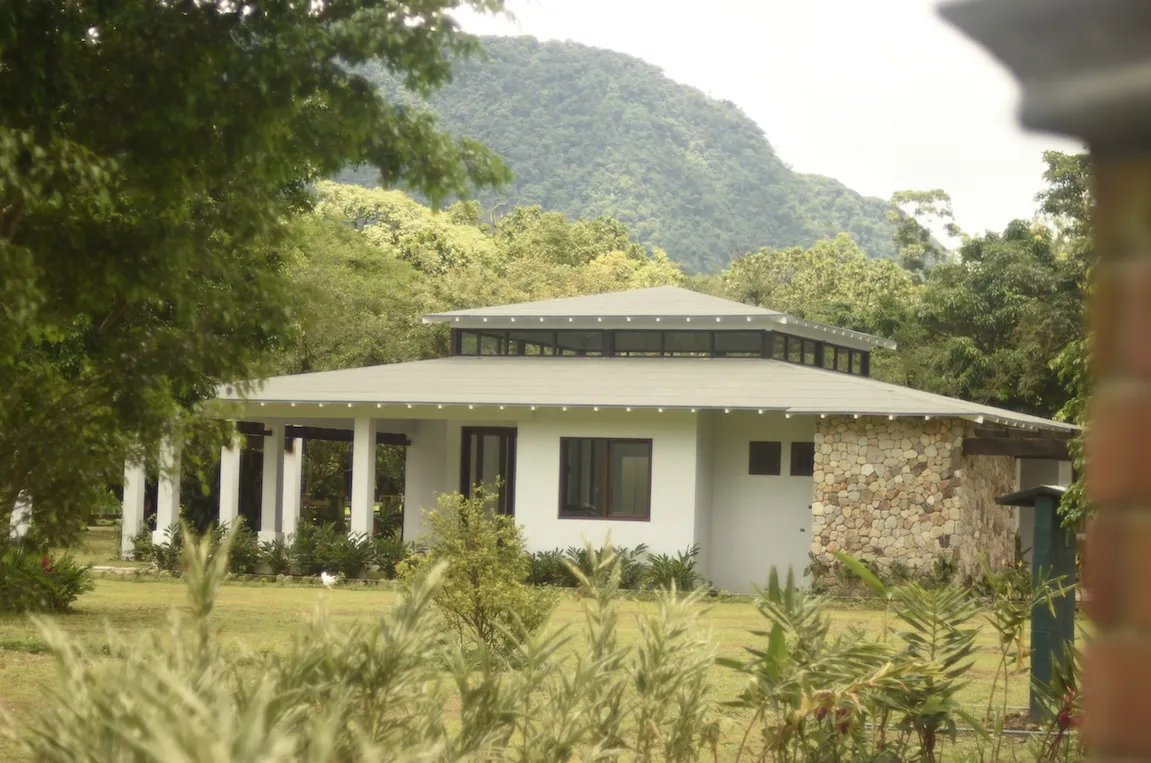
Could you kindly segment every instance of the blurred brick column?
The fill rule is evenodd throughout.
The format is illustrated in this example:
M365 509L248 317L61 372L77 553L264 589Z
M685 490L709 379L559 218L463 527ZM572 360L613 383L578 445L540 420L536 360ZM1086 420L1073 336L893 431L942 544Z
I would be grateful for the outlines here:
M1025 126L1081 137L1091 145L1096 168L1094 226L1098 261L1092 307L1094 395L1090 411L1087 475L1090 498L1098 511L1088 530L1084 576L1091 598L1088 610L1097 627L1097 636L1088 647L1084 680L1085 730L1095 761L1151 760L1151 0L979 0L942 8L943 15L982 44L1013 71L1022 85L1021 119Z
M1094 395L1091 407L1087 473L1089 494L1098 512L1088 531L1085 584L1092 597L1087 610L1100 632L1088 647L1085 683L1087 737L1099 759L1151 759L1151 490L1151 152L1096 153L1096 207L1093 219L1099 260L1092 306Z

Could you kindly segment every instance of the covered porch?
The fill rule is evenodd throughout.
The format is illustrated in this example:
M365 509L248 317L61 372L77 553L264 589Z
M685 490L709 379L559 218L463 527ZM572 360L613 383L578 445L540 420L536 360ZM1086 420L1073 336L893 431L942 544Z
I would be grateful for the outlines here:
M213 486L217 508L214 520L228 526L241 516L242 499L250 510L254 500L258 507L248 517L261 542L296 534L304 506L305 456L312 441L350 443L351 477L346 506L349 535L372 535L377 501L377 447L398 446L404 449L402 488L405 538L418 536L422 509L434 507L439 494L472 484L506 482L514 488L514 437L518 417L509 410L504 418L494 419L463 407L450 411L441 406L403 406L386 418L371 414L381 407L340 405L348 413L341 418L330 414L331 405L270 405L253 403L236 412L234 441L220 449L218 483ZM150 475L144 463L127 463L124 470L122 552L131 555L134 538L143 531L150 508L155 514L154 543L165 544L167 529L179 521L181 506L180 470L182 458L180 442L162 441L157 452L158 472ZM256 460L257 479L251 479L250 463L242 467L243 460ZM473 464L471 473L460 473L464 456ZM254 438L263 445L245 449L244 442ZM466 432L477 445L468 454ZM508 448L507 432L511 432L510 451L500 452L500 444ZM503 491L510 498L513 489Z

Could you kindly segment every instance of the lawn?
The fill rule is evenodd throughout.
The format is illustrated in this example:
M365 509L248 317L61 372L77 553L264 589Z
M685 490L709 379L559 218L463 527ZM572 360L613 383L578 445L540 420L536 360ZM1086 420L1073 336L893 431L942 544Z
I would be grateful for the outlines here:
M268 584L225 584L220 590L214 616L224 638L257 649L282 649L322 598L331 618L338 623L372 619L387 611L396 601L396 594L382 589L351 587L326 590L307 586ZM57 620L70 633L88 644L101 644L107 625L121 631L142 633L162 626L168 608L181 605L185 591L178 580L149 578L127 580L98 578L95 590L79 599L74 612ZM0 616L0 705L18 718L31 711L54 678L54 660L44 653L35 625L25 616ZM749 631L762 629L764 621L752 604L722 602L704 606L699 623L709 631L721 657L741 657L745 646L762 646ZM983 716L998 658L992 628L984 626L978 639L979 655L960 698L974 715ZM93 527L73 555L87 564L124 564L116 560L119 542L115 527ZM853 627L878 636L882 629L883 612L865 605L843 603L829 608L834 631ZM626 641L637 637L636 616L653 610L653 604L621 599L621 640ZM712 673L719 699L733 699L741 689L745 678L733 671L716 665ZM554 626L580 626L581 604L573 595L566 595L554 615ZM1027 676L1017 674L1012 680L1009 705L1022 706L1027 704ZM0 761L14 760L14 752L0 743Z

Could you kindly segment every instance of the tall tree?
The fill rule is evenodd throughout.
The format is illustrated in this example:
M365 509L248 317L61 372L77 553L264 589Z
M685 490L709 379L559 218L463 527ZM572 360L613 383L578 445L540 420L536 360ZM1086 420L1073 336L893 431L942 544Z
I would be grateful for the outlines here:
M888 218L896 225L893 237L898 259L904 267L921 278L937 264L945 260L946 250L936 239L932 231L932 226L939 226L948 236L958 236L962 233L954 221L950 197L944 190L937 189L926 191L897 191L891 198L892 209L888 211Z
M1070 341L1079 336L1082 295L1076 275L1065 258L1058 256L1052 231L1042 224L1016 220L1003 231L969 238L958 250L956 261L936 266L924 287L917 320L925 333L918 346L910 349L918 355L920 377L917 384L930 390L1048 416L1059 410L1069 397L1050 366L1050 360Z
M1060 248L1084 297L1080 307L1078 329L1075 336L1056 356L1051 365L1068 394L1068 399L1058 414L1063 419L1082 426L1086 425L1086 408L1091 389L1089 366L1091 346L1086 317L1087 303L1095 258L1090 214L1092 207L1092 167L1089 154L1066 154L1049 150L1043 154L1048 169L1043 173L1048 187L1037 196L1042 212L1050 217L1060 237ZM1071 445L1079 476L1061 502L1060 509L1068 523L1077 523L1090 512L1083 480L1084 442L1079 436Z
M434 199L508 179L506 169L482 146L440 134L431 118L391 103L349 68L374 59L399 77L404 87L422 96L449 79L452 58L476 51L477 41L460 31L450 12L459 5L498 11L502 0L331 0L263 3L11 0L0 7L0 389L0 527L21 490L30 493L40 532L59 535L92 502L94 490L119 474L125 453L171 432L173 420L212 394L220 382L251 375L265 351L280 344L289 325L280 253L288 217L311 203L307 184L350 163L371 166L384 184L405 183Z

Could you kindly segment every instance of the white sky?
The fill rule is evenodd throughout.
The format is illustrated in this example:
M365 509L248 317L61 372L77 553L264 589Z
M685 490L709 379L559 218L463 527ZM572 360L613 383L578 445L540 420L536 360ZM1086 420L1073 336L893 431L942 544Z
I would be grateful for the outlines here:
M460 15L468 30L484 34L529 34L542 39L570 40L627 53L659 66L674 80L697 87L712 96L733 101L761 126L780 157L798 171L828 175L865 194L887 198L895 190L943 188L951 194L957 223L970 232L1001 228L1012 218L1033 216L1035 193L1042 187L1042 150L1079 151L1081 145L1052 136L1023 133L1014 120L1017 87L1004 68L938 18L936 0L555 0L508 0L515 19Z

